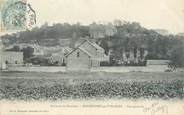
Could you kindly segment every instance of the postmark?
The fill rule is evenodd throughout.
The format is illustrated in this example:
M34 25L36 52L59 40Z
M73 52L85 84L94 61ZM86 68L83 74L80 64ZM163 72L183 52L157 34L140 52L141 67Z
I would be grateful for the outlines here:
M27 0L5 0L5 1L2 7L1 12L1 26L5 31L14 30L23 30L31 28L32 26L36 24L36 15L35 11L31 8L31 5L27 3Z

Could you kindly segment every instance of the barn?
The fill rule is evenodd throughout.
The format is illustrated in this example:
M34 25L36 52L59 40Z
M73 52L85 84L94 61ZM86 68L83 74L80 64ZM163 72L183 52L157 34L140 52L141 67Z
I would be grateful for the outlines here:
M103 48L102 48L97 44L94 42L88 41L90 40L86 40L79 45L71 52L67 55L66 56L66 67L67 71L91 71L89 70L93 67L99 67L101 62L105 61L109 61L109 57L103 52L105 52Z

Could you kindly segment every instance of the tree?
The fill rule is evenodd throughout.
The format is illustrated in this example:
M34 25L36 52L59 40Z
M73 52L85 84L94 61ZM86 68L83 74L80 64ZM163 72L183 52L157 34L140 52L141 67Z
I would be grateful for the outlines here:
M179 45L179 46L173 49L171 53L170 60L171 60L170 64L169 64L171 68L173 68L184 67L184 46L183 45Z
M103 38L100 45L103 49L104 47L105 53L106 54L108 55L109 49L107 41L108 43L108 41L104 39Z
M23 48L23 56L24 60L26 60L33 56L34 49L30 47L26 47L28 48Z

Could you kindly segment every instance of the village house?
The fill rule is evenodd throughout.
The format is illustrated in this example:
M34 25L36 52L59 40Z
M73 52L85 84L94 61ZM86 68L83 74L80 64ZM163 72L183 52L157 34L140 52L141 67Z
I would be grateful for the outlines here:
M66 59L65 55L69 54L72 50L71 48L67 47L63 47L61 50L53 52L52 53L50 57L51 58L49 58L52 63L55 63L59 65L66 65Z
M106 36L110 37L108 36L113 36L117 31L117 29L110 23L106 25L93 23L94 24L91 24L89 29L91 30L89 30L90 36L90 37L95 39L98 38L105 38Z
M11 51L7 51L3 48L3 44L0 40L0 69L6 69L7 67L16 66L22 66L23 64L23 52Z
M72 48L68 47L62 47L58 45L56 46L49 46L51 47L47 46L48 47L44 46L36 45L38 46L34 46L33 49L34 49L33 56L31 59L34 64L36 62L38 65L40 61L40 65L42 60L43 62L42 65L44 64L59 65L57 66L61 65L62 65L62 66L66 64L65 59L65 55L72 51ZM44 60L48 60L47 61L43 61Z
M58 52L52 53L49 59L51 62L52 63L54 63L58 65L64 65L65 63L65 56L63 51Z
M99 67L101 62L108 61L109 61L109 57L103 52L105 52L104 49L94 42L87 40L86 40L83 42L75 48L74 48L72 52L71 52L67 55L66 56L66 69L69 71L91 71L89 70L93 67Z
M31 48L35 49L33 51L33 55L35 56L40 55L44 55L44 50L40 47L37 46L36 48L36 46Z
M14 44L10 46L9 45L9 49L13 49L15 46L18 47L19 51L23 50L25 48L29 47L33 49L32 56L27 60L29 60L28 63L36 64L37 65L41 64L42 65L64 65L66 64L65 59L65 55L72 51L72 47L71 49L68 44L68 46L55 45L57 46L45 46L37 44L33 44L17 43L19 44Z
M9 66L14 66L23 65L23 52L8 51L4 51L1 53L2 63L4 63Z

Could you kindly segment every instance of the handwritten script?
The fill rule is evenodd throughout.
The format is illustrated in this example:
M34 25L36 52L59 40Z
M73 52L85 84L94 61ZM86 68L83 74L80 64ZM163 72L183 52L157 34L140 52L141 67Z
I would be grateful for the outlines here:
M152 114L150 115L155 115L156 113L160 113L161 112L163 114L168 114L168 106L166 105L161 104L158 102L154 102L156 103L152 103L150 106L146 107L143 108L143 112L148 113Z

